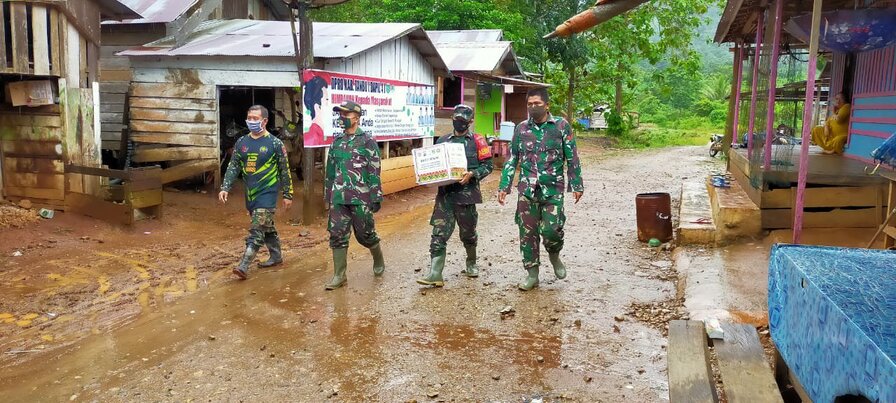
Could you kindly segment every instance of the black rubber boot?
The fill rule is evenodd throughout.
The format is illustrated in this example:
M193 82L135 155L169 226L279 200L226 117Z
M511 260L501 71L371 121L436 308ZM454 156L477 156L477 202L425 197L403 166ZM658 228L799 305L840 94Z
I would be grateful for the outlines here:
M553 268L556 278L561 280L565 278L567 274L565 265L561 261L559 256L559 252L557 253L549 253L549 258Z
M369 249L373 258L373 271L375 276L380 276L384 273L385 267L384 260L381 248L379 243Z
M248 279L249 266L254 259L257 252L257 248L253 245L248 245L239 263L238 267L233 269L232 273L236 275L242 280Z
M539 267L538 266L526 269L528 273L527 277L523 283L518 284L518 288L524 291L528 291L538 287L539 285L539 281L538 277L539 273Z
M432 257L430 271L426 277L416 280L418 284L440 287L444 286L444 281L442 275L445 263L445 254Z
M264 262L259 262L257 267L263 268L267 268L276 266L282 264L282 255L281 246L279 238L272 235L266 235L265 239L265 243L270 255L268 260Z
M477 254L475 245L465 245L466 253L466 268L464 274L469 277L474 278L479 276L479 271L477 265Z
M346 271L347 265L347 248L341 248L337 249L333 249L334 275L330 282L325 286L326 290L334 290L343 286L347 283Z

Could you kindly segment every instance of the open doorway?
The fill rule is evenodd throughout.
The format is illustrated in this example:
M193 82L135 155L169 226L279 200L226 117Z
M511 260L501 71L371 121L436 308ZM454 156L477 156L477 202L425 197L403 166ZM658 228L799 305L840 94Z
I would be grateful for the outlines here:
M275 92L273 88L259 87L219 87L219 123L221 162L221 173L225 172L230 160L235 142L242 136L250 133L245 122L248 108L256 104L264 106L273 114L275 103ZM268 123L266 129L272 132L275 126L275 116L269 115Z

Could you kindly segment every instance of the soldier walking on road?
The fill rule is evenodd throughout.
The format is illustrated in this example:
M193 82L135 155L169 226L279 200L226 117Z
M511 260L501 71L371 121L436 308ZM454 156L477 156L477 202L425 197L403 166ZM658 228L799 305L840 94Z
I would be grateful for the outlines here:
M346 285L347 251L350 234L353 228L358 243L370 249L373 259L373 271L375 276L383 275L385 268L379 237L376 233L373 213L379 211L383 198L380 175L380 159L378 146L373 137L360 129L359 124L363 112L360 106L354 102L346 101L332 109L340 114L339 122L344 132L336 134L328 154L325 179L325 199L329 204L328 228L334 263L334 276L325 288L330 291Z
M564 189L566 185L563 170L564 162L567 168L568 184L567 191L572 191L577 204L584 190L576 144L570 125L564 118L551 116L548 111L549 96L545 88L535 88L527 93L528 120L517 125L510 146L510 157L504 166L499 186L498 201L504 206L506 195L510 193L515 171L519 164L520 174L517 188L519 193L515 220L519 229L524 268L529 272L524 282L517 286L522 290L527 291L539 286L539 238L541 237L557 278L563 280L566 276L566 269L558 256L563 247L563 229L566 218L564 214Z
M249 265L262 245L266 246L270 254L268 261L257 264L262 268L275 266L283 263L279 236L274 226L274 215L276 210L278 191L282 190L284 208L289 209L292 203L293 189L289 170L288 155L284 144L265 129L270 114L264 106L256 105L249 108L246 122L251 133L238 139L234 147L233 155L229 163L219 194L219 200L223 203L227 202L229 193L235 181L242 175L245 184L246 206L251 215L251 223L246 243L246 249L238 266L233 271L241 280L248 277Z
M468 277L478 277L477 258L476 254L477 238L476 228L478 219L476 204L481 203L482 199L479 184L493 169L491 150L483 137L473 133L470 127L473 121L473 109L463 104L454 107L453 119L454 131L439 138L436 143L455 143L464 145L467 159L467 171L460 182L439 187L430 223L433 227L430 247L431 261L430 273L425 277L416 281L420 284L441 287L444 283L442 274L446 256L446 245L453 232L456 222L459 229L460 237L466 250L466 268L464 272Z

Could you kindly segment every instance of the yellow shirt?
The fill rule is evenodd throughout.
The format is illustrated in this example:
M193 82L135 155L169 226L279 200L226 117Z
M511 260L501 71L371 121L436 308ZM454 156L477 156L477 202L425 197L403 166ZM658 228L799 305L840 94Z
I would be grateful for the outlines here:
M844 138L848 134L850 111L851 109L850 104L846 103L841 106L837 112L828 118L826 122L830 129L831 135L834 138L843 136Z

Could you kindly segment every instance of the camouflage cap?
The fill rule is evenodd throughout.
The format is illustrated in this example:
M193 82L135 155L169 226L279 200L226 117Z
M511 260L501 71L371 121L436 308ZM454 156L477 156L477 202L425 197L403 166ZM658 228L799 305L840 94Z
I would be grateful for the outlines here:
M473 109L465 104L460 104L454 107L454 111L451 119L461 118L466 121L470 121L473 119L474 113Z
M340 105L333 107L333 111L340 112L355 112L361 114L362 110L361 106L356 103L352 101L343 101Z

